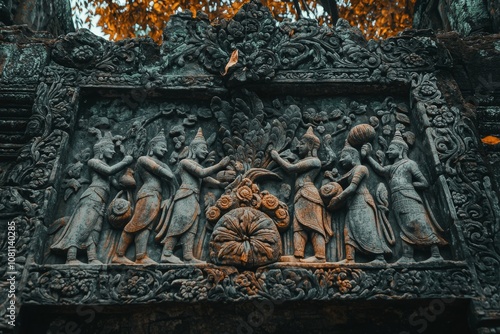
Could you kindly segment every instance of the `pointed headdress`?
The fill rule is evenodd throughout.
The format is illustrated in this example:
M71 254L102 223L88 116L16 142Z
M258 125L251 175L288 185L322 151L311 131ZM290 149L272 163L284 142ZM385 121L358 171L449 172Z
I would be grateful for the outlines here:
M195 144L205 143L206 145L206 141L203 135L202 129L201 126L198 130L196 135L191 142L191 145L197 145Z
M319 148L320 144L320 139L315 135L311 126L310 126L307 131L303 136L303 138L305 138L309 140L314 144L314 148Z
M157 143L160 142L166 142L166 138L164 133L164 129L162 128L158 134L150 140L149 144L150 146L151 147Z
M93 146L94 152L94 154L99 154L102 152L103 148L110 145L114 146L113 140L112 136L110 132L105 132L104 135L101 135L100 130L96 129L95 130L90 132L96 135L98 139L97 143Z
M407 150L409 149L408 144L407 144L402 136L401 132L398 130L396 130L396 131L392 140L391 139L391 144L397 144L406 149Z

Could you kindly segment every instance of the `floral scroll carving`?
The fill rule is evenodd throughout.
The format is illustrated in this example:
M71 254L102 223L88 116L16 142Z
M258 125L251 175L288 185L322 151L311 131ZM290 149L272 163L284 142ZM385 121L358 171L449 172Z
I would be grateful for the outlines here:
M351 72L370 81L388 82L398 80L408 80L408 72L412 71L431 70L435 63L447 64L449 56L429 37L413 38L409 36L392 39L378 43L372 40L366 41L359 30L352 28L345 20L340 19L335 27L320 26L313 20L303 19L293 23L286 22L278 24L267 8L257 1L253 1L243 6L233 19L224 19L216 26L209 25L206 16L200 15L194 20L187 12L173 17L165 29L162 50L165 71L174 68L182 68L191 62L198 62L204 69L213 74L225 76L229 81L240 82L268 81L274 79L280 71L310 71L342 69L345 73L343 78L348 78ZM230 58L237 61L230 62Z

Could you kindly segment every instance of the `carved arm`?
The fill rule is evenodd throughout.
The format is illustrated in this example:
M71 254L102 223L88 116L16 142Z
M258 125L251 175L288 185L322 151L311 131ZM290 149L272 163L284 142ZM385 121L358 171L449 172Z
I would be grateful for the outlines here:
M386 177L390 176L388 167L384 167L379 164L370 154L372 150L372 148L370 144L364 144L361 149L361 155L362 159L366 159L369 161L368 162L375 171L378 174Z
M284 159L280 157L277 151L273 150L271 153L271 157L288 173L300 173L305 172L312 169L321 167L321 163L319 159L305 159L300 161L296 163L291 163Z
M192 174L199 178L204 178L226 167L230 162L230 157L225 157L218 163L216 165L204 168L199 164L194 161L189 159L185 159L180 162L187 171Z
M162 177L172 179L175 177L171 170L167 167L167 168L159 164L150 158L146 157L141 157L138 159L138 163L142 166L148 171L153 174Z
M94 158L89 160L88 163L89 167L101 174L108 176L110 176L116 173L132 163L133 159L133 157L128 155L126 156L125 156L123 160L119 162L114 165L110 166L101 160L97 159Z

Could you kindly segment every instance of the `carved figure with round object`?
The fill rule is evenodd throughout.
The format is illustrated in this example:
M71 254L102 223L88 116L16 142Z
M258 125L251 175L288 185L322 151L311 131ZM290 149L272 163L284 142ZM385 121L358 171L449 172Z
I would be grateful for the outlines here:
M94 128L92 130L99 140L93 147L94 153L94 157L88 161L88 166L91 172L92 177L92 181L88 188L81 196L72 215L69 219L62 232L50 247L51 251L67 251L67 264L82 264L77 259L77 253L78 249L87 251L89 264L103 264L97 258L96 247L104 218L105 206L109 196L110 188L109 177L117 173L132 163L133 159L132 156L126 156L119 162L113 165L108 165L115 153L115 144L109 131L103 136L99 130Z
M393 139L390 143L386 153L387 158L392 164L382 166L370 155L371 146L367 144L362 147L362 157L368 160L373 169L388 180L391 196L391 209L400 228L400 236L403 247L403 256L396 262L405 263L414 262L414 247L431 248L431 256L425 262L443 261L438 247L448 244L438 233L444 231L434 218L426 201L417 191L428 188L429 184L416 162L407 157L409 146L405 141L400 131L396 131Z
M161 194L163 180L171 182L175 177L169 166L160 160L167 152L167 144L163 129L149 142L147 155L139 157L136 168L137 168L139 176L143 183L136 196L135 211L130 221L125 225L119 241L115 255L112 260L113 263L122 264L142 264L144 265L157 263L147 255L147 244L152 227L160 212L162 195ZM126 251L133 241L135 244L136 260L134 263L125 256Z

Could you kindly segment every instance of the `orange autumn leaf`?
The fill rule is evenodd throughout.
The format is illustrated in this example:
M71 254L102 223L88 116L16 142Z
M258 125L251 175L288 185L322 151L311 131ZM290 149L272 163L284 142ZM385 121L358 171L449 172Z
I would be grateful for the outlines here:
M238 60L238 51L237 49L233 51L229 60L225 67L225 69L223 73L220 75L225 76L230 68L236 64L237 64Z
M89 16L99 15L98 26L114 40L148 35L158 43L161 43L162 33L171 15L188 10L196 17L198 10L207 13L209 19L214 22L233 17L248 0L173 0L129 1L119 2L107 0L75 0L75 8ZM386 38L395 35L406 28L411 27L415 0L337 0L339 17L348 20L351 25L357 27L366 35L367 39L374 38ZM298 13L293 1L271 0L262 0L263 4L268 7L275 18L279 21L292 18L299 19ZM307 17L317 19L319 24L333 25L332 19L325 11L318 0L299 0L301 11Z
M500 143L500 138L499 138L495 136L490 136L492 135L482 138L481 140L484 144L491 145L496 145Z

